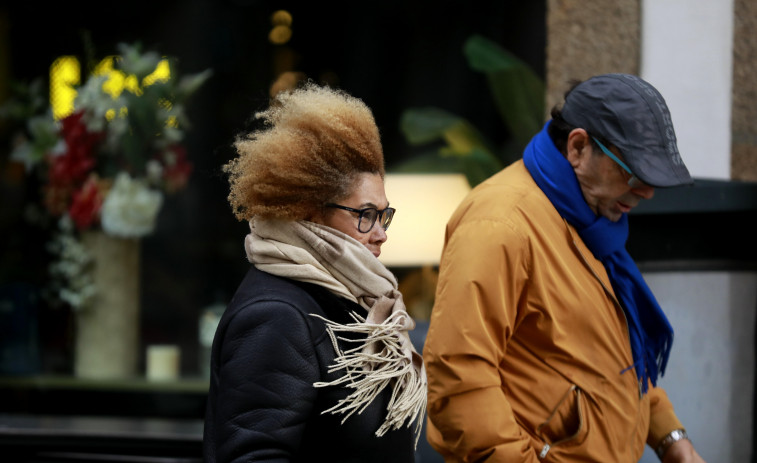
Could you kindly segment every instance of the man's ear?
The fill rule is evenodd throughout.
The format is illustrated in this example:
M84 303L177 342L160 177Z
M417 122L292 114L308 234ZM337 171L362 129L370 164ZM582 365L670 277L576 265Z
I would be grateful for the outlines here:
M582 158L587 155L591 155L593 151L589 135L583 128L576 128L569 133L566 145L566 157L573 167L579 164Z

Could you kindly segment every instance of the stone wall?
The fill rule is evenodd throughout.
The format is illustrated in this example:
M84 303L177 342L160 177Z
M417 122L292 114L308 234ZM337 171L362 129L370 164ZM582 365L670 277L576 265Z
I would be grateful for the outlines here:
M564 92L569 88L571 80L583 80L593 75L614 72L638 74L639 70L640 42L640 0L547 0L546 101L546 110L548 114L554 104L562 101Z
M734 0L734 30L732 110L732 119L731 123L732 137L731 177L736 180L757 181L757 41L754 34L757 29L757 3L751 0Z

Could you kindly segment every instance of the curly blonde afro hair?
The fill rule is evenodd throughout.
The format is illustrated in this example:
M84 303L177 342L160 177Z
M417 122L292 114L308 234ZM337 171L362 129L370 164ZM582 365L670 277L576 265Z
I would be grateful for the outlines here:
M269 108L254 115L265 122L264 128L238 136L234 144L238 155L222 168L229 175L230 191L228 199L238 220L249 220L253 217L288 220L306 219L323 208L326 203L340 200L350 195L357 176L362 173L374 173L384 177L384 157L378 129L371 111L362 101L341 91L307 82L299 88L279 93L273 100Z

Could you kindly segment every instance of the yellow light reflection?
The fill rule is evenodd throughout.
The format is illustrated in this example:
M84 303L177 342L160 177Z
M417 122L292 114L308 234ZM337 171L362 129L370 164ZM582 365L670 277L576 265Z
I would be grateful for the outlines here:
M273 25L282 25L291 26L292 22L292 15L288 11L284 10L278 10L271 15L271 21Z
M269 33L269 41L274 44L279 45L285 44L291 39L292 33L291 24L292 26L292 16L287 10L278 10L271 15L271 22L273 27Z
M71 114L74 110L74 100L77 93L74 88L80 81L80 68L78 60L72 56L62 56L54 61L50 68L50 101L54 119L61 119Z
M279 45L287 43L290 39L292 35L292 30L288 26L281 25L273 27L269 34L269 41L274 44Z

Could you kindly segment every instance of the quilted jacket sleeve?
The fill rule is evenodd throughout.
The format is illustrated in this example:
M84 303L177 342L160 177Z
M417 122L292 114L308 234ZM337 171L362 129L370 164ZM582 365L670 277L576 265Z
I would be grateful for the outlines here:
M216 462L265 461L288 462L299 444L317 393L312 384L318 380L318 368L309 322L302 313L287 303L278 301L259 301L237 311L218 334L217 365L217 390L215 396L215 415L212 430L216 447Z

